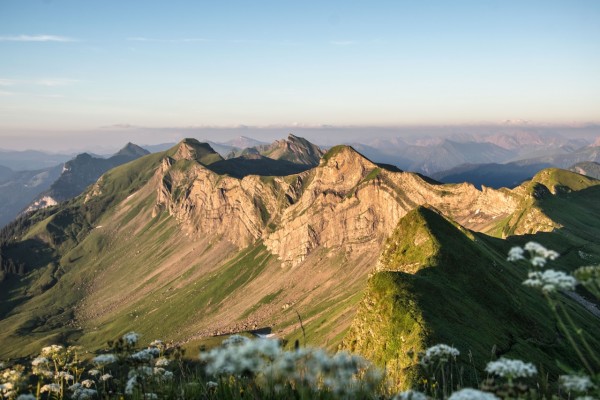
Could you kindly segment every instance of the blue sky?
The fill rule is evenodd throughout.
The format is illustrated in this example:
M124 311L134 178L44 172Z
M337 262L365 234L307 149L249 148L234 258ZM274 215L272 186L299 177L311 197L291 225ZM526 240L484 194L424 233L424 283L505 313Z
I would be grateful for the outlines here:
M129 124L148 127L266 125L363 125L374 126L497 123L507 120L529 120L539 123L579 123L600 121L600 1L327 1L218 1L0 0L0 136L22 131L51 131L89 129L116 124Z

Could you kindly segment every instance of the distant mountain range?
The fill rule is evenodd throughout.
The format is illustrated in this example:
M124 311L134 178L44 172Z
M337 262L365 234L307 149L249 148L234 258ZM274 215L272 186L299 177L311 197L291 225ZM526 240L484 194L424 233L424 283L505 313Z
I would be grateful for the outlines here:
M113 168L151 153L146 150L132 143L127 143L124 147L112 156L108 158L95 157L87 153L83 153L78 155L73 159L65 163L63 167L60 175L52 184L49 189L42 192L31 203L26 209L29 211L54 205L74 197L80 194L91 184L97 181L100 176L107 171Z
M512 188L529 179L542 169L550 167L566 168L579 172L574 169L575 165L579 166L580 173L595 177L593 165L600 161L600 146L586 146L566 154L561 154L538 157L502 164L493 163L475 164L463 164L445 171L433 173L430 177L445 183L452 183L469 182L479 187L483 185L496 188L503 187Z
M29 150L25 151L0 150L0 166L7 167L14 171L26 171L41 170L46 168L50 168L67 161L74 156L71 154L53 154L40 151Z

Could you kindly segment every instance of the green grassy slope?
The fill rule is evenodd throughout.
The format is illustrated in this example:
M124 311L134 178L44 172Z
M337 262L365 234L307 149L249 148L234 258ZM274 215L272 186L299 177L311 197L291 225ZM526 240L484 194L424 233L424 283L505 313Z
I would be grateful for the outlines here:
M505 259L510 243L465 231L430 209L419 207L404 217L388 240L380 261L379 271L372 276L353 325L344 342L346 347L366 355L379 365L386 366L390 375L404 388L417 384L420 374L415 357L406 353L412 350L415 354L434 344L443 343L453 345L462 351L462 360L467 365L471 353L474 366L465 365L465 380L476 380L477 370L480 374L495 348L495 356L503 355L527 360L550 372L555 379L559 371L555 359L576 367L577 361L564 339L557 331L551 314L541 294L522 286L526 273L524 266L507 263ZM600 322L581 307L564 298L564 302L574 311L576 321L596 347L600 346L600 337L589 334L600 330Z

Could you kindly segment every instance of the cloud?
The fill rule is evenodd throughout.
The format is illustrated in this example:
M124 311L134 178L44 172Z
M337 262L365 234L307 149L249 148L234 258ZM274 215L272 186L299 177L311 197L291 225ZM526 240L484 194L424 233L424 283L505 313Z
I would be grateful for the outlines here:
M69 37L53 35L12 35L10 36L0 36L0 42L75 42L79 40L77 40Z
M339 46L349 46L357 44L358 42L351 40L343 40L341 41L332 41L328 42L332 45Z
M0 86L12 86L16 84L17 83L15 80L7 79L0 78Z
M201 38L184 38L166 39L162 39L143 37L130 37L126 39L129 41L140 42L168 43L186 43L205 42L209 42L209 39Z
M71 85L79 82L78 80L70 79L41 79L31 82L36 85L51 87L64 86L66 86Z
M72 85L81 82L75 79L57 78L47 78L31 80L16 80L12 79L0 78L0 87L15 86L35 86L56 87Z

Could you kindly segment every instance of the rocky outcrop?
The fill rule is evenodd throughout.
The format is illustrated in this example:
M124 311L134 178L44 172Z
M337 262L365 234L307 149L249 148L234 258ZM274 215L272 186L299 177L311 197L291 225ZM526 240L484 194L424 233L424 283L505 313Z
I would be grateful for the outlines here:
M516 207L517 201L509 191L501 191L485 188L482 192L467 184L459 185L441 185L427 182L418 175L404 172L392 172L379 167L347 146L335 147L328 152L314 172L314 177L297 203L285 210L279 228L265 239L266 246L286 264L297 265L317 246L332 247L344 246L350 249L371 244L378 245L388 236L402 216L419 205L429 204L438 208L466 226L475 228L489 224L489 220L509 215Z

